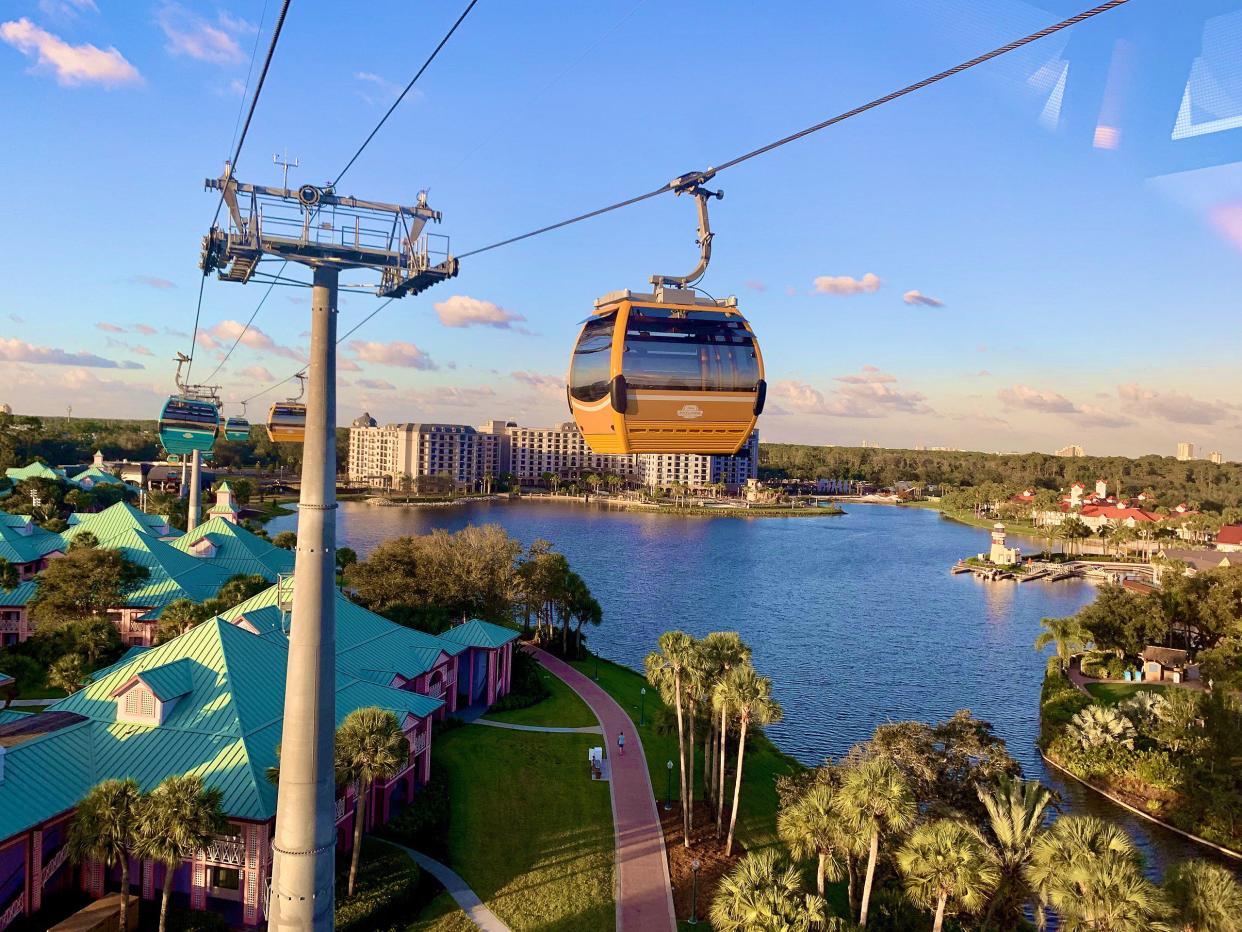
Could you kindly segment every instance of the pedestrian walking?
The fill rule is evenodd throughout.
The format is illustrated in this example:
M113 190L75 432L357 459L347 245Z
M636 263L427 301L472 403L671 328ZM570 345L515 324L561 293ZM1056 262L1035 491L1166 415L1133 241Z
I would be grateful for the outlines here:
M617 741L619 756L624 756L625 737L623 732L619 732Z

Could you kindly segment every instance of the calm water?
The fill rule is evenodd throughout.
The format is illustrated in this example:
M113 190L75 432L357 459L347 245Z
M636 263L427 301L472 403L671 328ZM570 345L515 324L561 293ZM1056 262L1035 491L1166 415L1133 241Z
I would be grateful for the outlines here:
M769 731L780 747L808 765L841 755L885 720L939 720L964 707L993 724L1025 771L1059 789L1069 810L1099 814L1123 823L1158 868L1170 858L1206 855L1203 850L1047 773L1034 747L1038 724L1038 696L1045 661L1031 649L1042 617L1068 615L1093 598L1093 587L1084 582L985 583L971 575L951 576L947 569L957 559L987 548L987 532L951 522L928 510L851 504L846 516L813 518L707 519L585 508L574 504L537 501L480 503L449 508L398 508L343 502L338 513L338 542L365 554L390 537L496 522L525 545L538 537L552 541L587 582L604 609L604 625L590 634L603 654L639 668L662 631L677 627L699 636L713 630L738 630L753 648L756 667L772 677L786 720ZM269 532L295 529L292 516L270 521Z

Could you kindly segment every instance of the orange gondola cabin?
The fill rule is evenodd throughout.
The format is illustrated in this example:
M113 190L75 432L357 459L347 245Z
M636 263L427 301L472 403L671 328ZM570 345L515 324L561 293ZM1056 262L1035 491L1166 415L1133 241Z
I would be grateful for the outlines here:
M658 288L654 294L639 294L627 290L608 294L596 301L595 311L583 326L573 354L567 390L570 409L588 445L596 454L656 453L734 454L746 443L763 408L766 393L762 357L752 329L731 298L719 300L701 298L689 289Z

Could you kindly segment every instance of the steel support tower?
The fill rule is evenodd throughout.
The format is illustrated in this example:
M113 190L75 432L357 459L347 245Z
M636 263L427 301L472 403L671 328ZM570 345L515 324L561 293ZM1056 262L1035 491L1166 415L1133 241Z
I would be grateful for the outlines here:
M373 269L380 272L379 297L414 295L457 274L457 260L448 252L446 236L441 250L432 250L424 227L441 219L421 194L413 207L341 197L330 188L302 185L297 191L238 183L227 164L222 177L207 180L206 188L219 190L231 216L228 230L214 229L203 239L201 265L204 275L215 270L223 281L247 282L256 276L261 259L272 257L309 266L313 273L309 378L294 580L272 870L267 910L268 928L276 932L331 930L334 922L335 789L334 758L335 716L335 657L336 363L338 278L341 269Z

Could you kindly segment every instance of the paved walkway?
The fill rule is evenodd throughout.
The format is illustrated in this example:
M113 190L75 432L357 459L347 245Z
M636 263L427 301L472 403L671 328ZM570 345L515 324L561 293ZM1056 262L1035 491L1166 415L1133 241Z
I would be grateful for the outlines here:
M564 681L590 706L602 725L611 766L611 789L616 847L617 881L617 932L673 932L676 928L667 856L662 830L640 737L630 717L599 685L564 662L533 647L530 652L544 667ZM617 734L622 731L626 734L626 754L614 754Z
M539 726L525 725L495 721L484 718L476 718L469 723L474 724L518 731L552 733L602 734L601 726L565 727Z
M487 932L510 932L510 928L494 914L469 887L461 877L449 867L434 859L413 849L388 841L408 854L420 867L433 875L446 889L474 924Z

